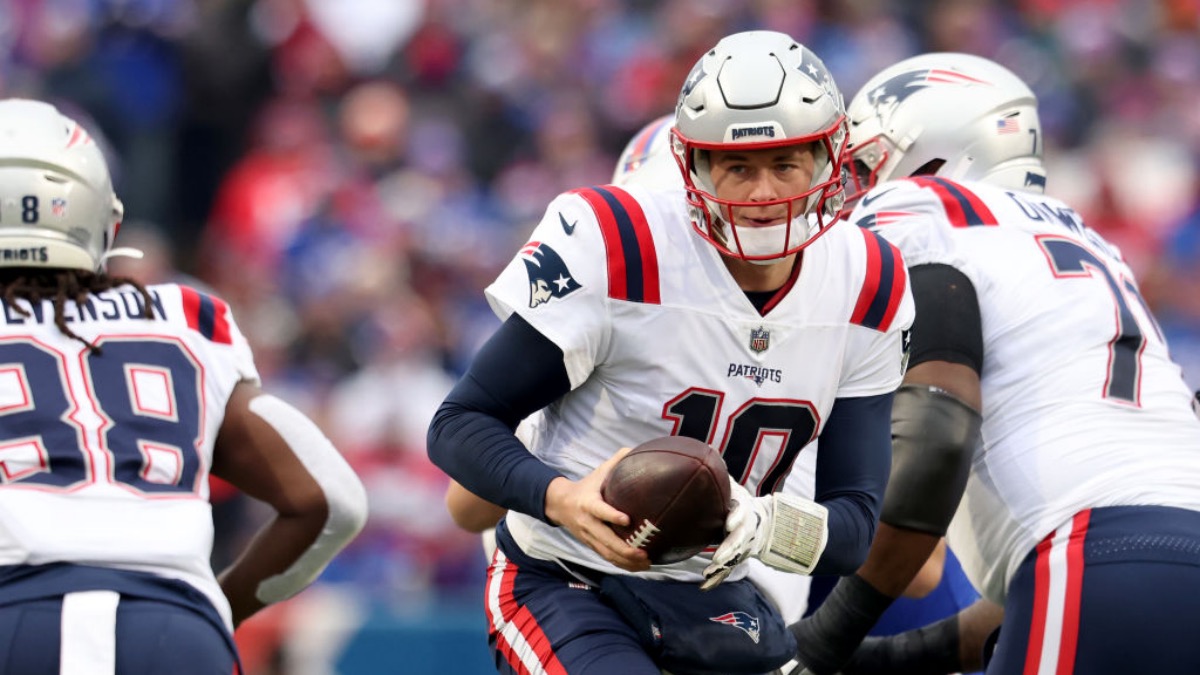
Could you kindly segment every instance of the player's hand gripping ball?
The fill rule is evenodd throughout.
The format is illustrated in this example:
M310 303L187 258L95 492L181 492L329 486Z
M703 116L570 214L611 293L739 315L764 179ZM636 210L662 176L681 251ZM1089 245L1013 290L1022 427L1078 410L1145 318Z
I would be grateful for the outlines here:
M630 545L645 550L652 564L670 564L692 557L710 545L720 544L725 535L725 521L730 508L730 489L728 473L721 455L705 443L686 437L669 436L645 442L634 448L616 464L602 485L601 494L605 501L630 516L629 526L612 525L612 529Z

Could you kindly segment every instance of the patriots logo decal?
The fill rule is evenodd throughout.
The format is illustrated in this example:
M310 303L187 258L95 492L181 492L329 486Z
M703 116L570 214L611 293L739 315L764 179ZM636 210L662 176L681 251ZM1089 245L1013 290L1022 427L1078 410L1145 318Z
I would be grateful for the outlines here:
M522 248L519 254L526 267L530 285L530 308L535 308L554 299L563 297L579 289L581 285L573 277L562 259L549 245L532 240Z
M803 49L801 56L801 62L798 68L800 72L820 86L830 95L836 98L840 95L829 72L821 61L809 50Z
M990 86L991 83L950 70L942 69L918 69L899 74L887 80L869 93L869 100L874 105L876 114L881 120L914 93L931 86L943 84L963 85L978 84Z
M894 223L902 220L907 217L917 215L912 212L904 211L881 211L874 213L870 213L856 221L856 225L861 228L870 229Z
M706 76L701 59L701 62L697 62L689 74L682 91L681 98L690 95L699 82Z
M715 617L710 617L709 621L725 624L738 628L746 633L752 640L757 645L760 639L760 622L758 618L742 611L734 611Z

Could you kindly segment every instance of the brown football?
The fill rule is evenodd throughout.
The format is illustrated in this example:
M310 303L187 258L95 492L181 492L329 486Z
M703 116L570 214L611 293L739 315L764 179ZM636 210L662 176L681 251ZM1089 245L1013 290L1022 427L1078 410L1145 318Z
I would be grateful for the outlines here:
M617 463L602 485L601 493L605 501L629 516L630 526L613 525L612 529L628 543L646 551L652 564L670 564L692 557L708 546L720 543L725 535L724 523L729 511L730 493L728 473L721 455L707 444L687 437L668 436L648 441L637 446Z

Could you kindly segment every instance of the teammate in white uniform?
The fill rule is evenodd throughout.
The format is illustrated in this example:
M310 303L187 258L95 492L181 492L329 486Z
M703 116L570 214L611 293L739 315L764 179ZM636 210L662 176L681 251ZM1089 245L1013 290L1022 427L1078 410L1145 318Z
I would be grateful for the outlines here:
M681 93L673 141L686 189L605 186L575 190L556 199L520 254L488 290L488 299L504 321L430 424L429 456L466 489L510 511L497 529L498 550L489 571L487 611L500 672L636 673L683 672L761 673L783 664L794 646L776 611L744 577L749 556L794 572L846 573L858 567L871 538L890 459L889 414L892 394L902 375L902 334L913 316L902 259L875 234L838 222L843 112L840 95L823 65L810 51L779 33L753 32L728 36L696 64ZM721 451L736 483L728 537L716 551L652 569L643 553L617 538L607 525L627 518L600 500L599 485L624 448L670 433L703 439ZM813 501L777 493L805 446L821 435ZM540 409L527 449L512 433L518 422Z
M917 308L908 375L896 401L896 413L907 421L897 432L895 460L902 468L889 488L883 513L894 515L894 528L884 527L858 580L875 584L864 591L840 583L840 603L799 626L802 659L812 673L833 672L860 635L860 624L890 599L885 596L929 546L966 489L949 530L949 541L972 582L988 601L1003 606L1004 622L988 674L1200 673L1200 647L1182 617L1200 614L1200 423L1190 408L1191 396L1119 251L1089 229L1070 206L1039 194L1045 183L1035 99L1024 83L995 63L960 54L932 54L901 62L870 80L850 104L851 153L859 176L879 184L861 199L849 220L878 232L900 248L910 269ZM843 673L944 672L979 666L978 647L1001 615L984 604L921 631L867 643ZM982 411L982 446L975 450L969 410Z
M337 451L305 416L261 390L250 350L223 301L175 283L145 287L103 273L107 257L127 251L110 249L122 214L102 155L84 129L46 103L8 98L0 103L0 280L4 296L0 346L0 671L15 673L230 673L237 661L231 630L256 610L301 591L363 526L366 509L364 489ZM278 515L218 581L209 565L214 530L207 489L210 471L273 507Z

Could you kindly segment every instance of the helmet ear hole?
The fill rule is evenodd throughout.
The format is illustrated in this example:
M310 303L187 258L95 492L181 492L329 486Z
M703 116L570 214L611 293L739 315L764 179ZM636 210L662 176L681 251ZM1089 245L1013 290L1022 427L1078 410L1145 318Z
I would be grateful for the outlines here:
M945 159L933 159L920 166L911 174L912 176L929 175L936 175L939 170L945 165Z

